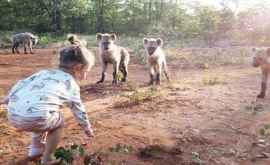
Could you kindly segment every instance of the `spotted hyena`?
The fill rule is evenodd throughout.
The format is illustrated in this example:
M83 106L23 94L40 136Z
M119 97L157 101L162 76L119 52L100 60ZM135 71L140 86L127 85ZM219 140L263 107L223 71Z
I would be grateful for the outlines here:
M24 52L25 54L29 53L27 51L27 46L29 49L31 54L32 53L33 55L33 50L32 46L37 44L38 40L38 37L32 34L33 33L26 32L24 33L19 33L12 36L12 53L14 54L16 49L16 53L20 53L18 49L19 46L22 45L24 46Z

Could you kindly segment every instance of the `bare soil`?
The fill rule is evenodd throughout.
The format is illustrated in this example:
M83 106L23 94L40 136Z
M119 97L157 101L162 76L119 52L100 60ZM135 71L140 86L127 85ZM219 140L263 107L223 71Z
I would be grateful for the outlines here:
M100 77L101 68L98 63L90 73L89 80L82 82L81 87L81 93L96 135L91 141L87 141L83 132L68 109L64 109L65 113L65 126L60 146L67 146L73 143L85 145L89 154L98 154L100 164L119 164L136 165L141 164L152 165L187 165L196 164L219 165L265 165L270 164L270 148L268 128L262 129L266 125L270 123L269 103L270 93L263 99L255 100L260 88L260 69L253 68L249 65L229 65L205 69L199 68L184 68L178 60L168 61L172 79L171 83L164 82L161 86L154 87L159 95L149 99L145 99L135 104L126 104L127 99L123 94L132 93L135 89L152 90L147 86L148 78L148 69L139 63L137 59L133 57L129 69L129 82L116 85L111 84L112 77L109 69L105 84L94 84ZM15 82L41 69L57 67L57 49L36 49L34 55L27 54L13 55L7 50L0 50L0 98L1 100ZM0 115L0 164L28 164L22 161L27 154L27 147L31 141L30 133L19 131L9 125L5 115L3 106ZM119 144L130 146L133 150L128 152L114 151L110 150ZM214 81L209 84L205 77ZM124 106L115 106L123 102ZM84 164L78 162L74 164Z

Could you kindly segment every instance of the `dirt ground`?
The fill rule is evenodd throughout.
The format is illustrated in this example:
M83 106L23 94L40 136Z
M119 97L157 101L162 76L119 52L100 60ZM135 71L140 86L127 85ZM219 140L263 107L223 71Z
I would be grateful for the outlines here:
M97 64L90 74L89 79L81 84L81 93L96 135L91 141L86 141L84 134L68 109L64 109L65 113L65 126L60 146L67 146L73 143L86 145L88 153L95 153L99 155L101 164L130 165L144 164L149 165L188 165L197 164L214 165L265 165L270 164L270 147L268 126L270 122L269 104L270 92L265 99L256 100L260 85L260 70L247 65L229 65L205 69L195 68L184 68L175 61L168 61L173 81L169 84L164 81L163 85L153 88L157 95L139 101L134 104L125 96L137 90L151 91L153 89L147 86L148 78L147 68L139 63L137 59L133 57L129 69L129 83L113 86L111 82L112 78L110 69L105 84L94 84L99 79L101 67ZM7 50L0 50L0 98L1 100L15 82L41 69L56 67L57 49L38 49L34 55L13 55ZM3 106L0 115L0 164L18 164L25 158L30 140L30 134L19 131L8 125ZM123 145L133 148L127 152L115 151L111 149ZM78 162L74 164L83 164Z

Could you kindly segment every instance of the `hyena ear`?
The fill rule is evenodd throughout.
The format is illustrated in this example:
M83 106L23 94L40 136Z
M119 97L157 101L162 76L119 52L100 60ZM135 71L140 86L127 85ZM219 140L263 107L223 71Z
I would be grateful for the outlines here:
M145 39L144 37L143 42L145 46L148 42L148 39L146 38Z
M267 48L266 53L269 58L270 56L270 48Z
M111 36L112 40L116 40L117 38L116 34L114 33L113 33L109 36Z
M98 41L102 39L102 34L101 33L97 33L96 36L96 40L98 40Z
M158 46L162 46L163 44L163 40L160 38L159 37L156 41L158 45Z

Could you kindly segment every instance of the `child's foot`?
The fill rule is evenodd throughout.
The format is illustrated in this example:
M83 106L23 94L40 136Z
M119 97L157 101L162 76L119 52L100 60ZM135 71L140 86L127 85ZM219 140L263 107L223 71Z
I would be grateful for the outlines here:
M53 160L46 162L42 162L41 165L58 165L62 162L59 160Z
M41 158L42 154L38 154L40 155L34 155L28 156L28 159L27 157L28 161L37 161Z

